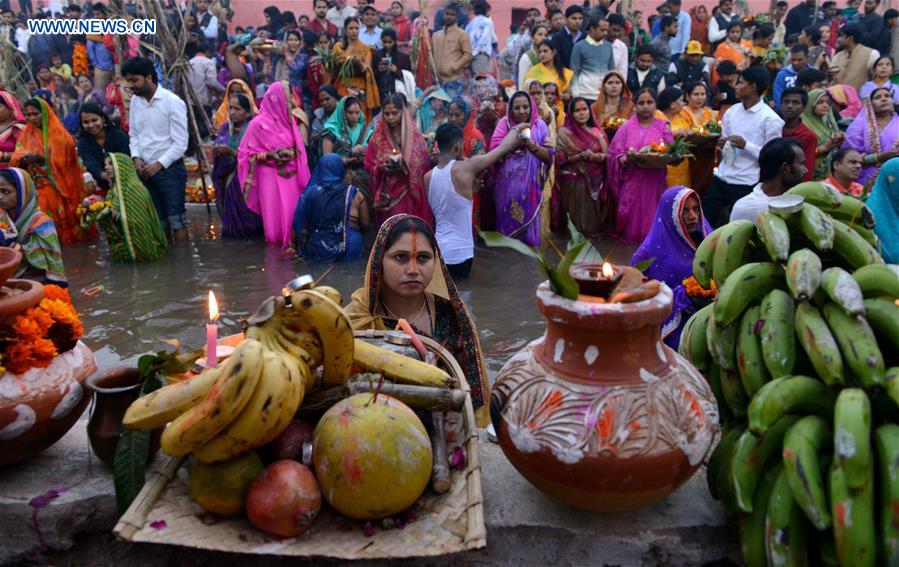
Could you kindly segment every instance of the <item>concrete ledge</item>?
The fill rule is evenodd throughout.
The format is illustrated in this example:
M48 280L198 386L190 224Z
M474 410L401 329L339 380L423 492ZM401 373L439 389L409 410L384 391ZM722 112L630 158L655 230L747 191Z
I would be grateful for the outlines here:
M415 560L416 565L450 566L459 564L572 565L692 565L739 563L739 549L735 539L726 531L722 506L712 500L706 488L703 469L668 499L637 512L608 514L591 513L564 506L536 490L508 463L497 444L482 443L480 449L488 540L487 549L428 560ZM110 531L116 520L111 471L90 453L85 429L86 421L82 420L62 440L39 456L15 466L0 469L0 565L33 562L45 564L140 567L154 565L192 565L215 562L216 567L246 566L296 565L296 560L274 557L233 555L174 547L116 541ZM71 488L36 513L40 536L32 524L31 499L60 486ZM333 564L325 560L315 564Z

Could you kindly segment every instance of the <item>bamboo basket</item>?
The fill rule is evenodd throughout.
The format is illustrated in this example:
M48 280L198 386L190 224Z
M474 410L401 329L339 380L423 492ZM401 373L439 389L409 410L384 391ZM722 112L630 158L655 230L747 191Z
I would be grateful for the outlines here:
M181 467L187 458L164 457L151 472L142 490L114 528L114 534L127 541L163 544L225 552L296 557L320 557L340 559L390 559L451 554L486 547L486 539L477 432L469 387L459 364L440 344L426 337L421 338L426 347L437 355L439 365L455 378L455 387L467 392L463 411L446 413L449 447L463 446L466 457L466 469L451 472L451 489L440 496L428 488L413 509L417 518L402 529L378 530L371 536L364 535L361 522L340 515L323 502L321 513L312 527L296 538L282 539L266 534L252 526L246 518L212 520L190 497L187 482L187 467ZM385 331L363 331L355 333L358 338L381 338Z

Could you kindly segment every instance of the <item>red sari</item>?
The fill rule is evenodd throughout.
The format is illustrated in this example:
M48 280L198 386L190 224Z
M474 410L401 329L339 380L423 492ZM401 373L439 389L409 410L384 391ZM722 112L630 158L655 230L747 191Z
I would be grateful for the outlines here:
M383 119L379 120L368 143L364 165L371 177L371 189L377 224L379 226L389 217L403 213L413 214L425 220L430 226L434 227L434 220L424 185L424 175L432 168L426 140L414 123L411 110L403 108L400 127L400 138L396 139ZM399 156L402 160L402 166L397 172L384 168Z
M14 96L10 93L4 90L0 90L0 102L10 110L14 117L14 121L4 130L0 134L0 167L5 167L9 165L18 140L25 127L25 120L20 105Z

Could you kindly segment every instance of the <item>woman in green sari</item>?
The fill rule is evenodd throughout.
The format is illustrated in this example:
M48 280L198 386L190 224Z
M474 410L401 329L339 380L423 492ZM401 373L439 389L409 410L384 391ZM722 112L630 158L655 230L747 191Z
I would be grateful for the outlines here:
M120 153L111 153L106 156L105 170L107 178L111 180L107 200L109 204L109 213L101 216L98 221L106 236L114 263L134 263L155 261L167 253L167 242L149 192L140 180L130 157Z
M360 188L369 199L368 189L370 178L364 167L365 153L365 145L372 132L366 126L361 104L358 99L352 96L346 96L341 99L322 128L321 138L322 156L332 152L340 155L343 159L347 176L347 182Z
M839 148L845 140L845 136L839 127L832 111L830 96L822 89L813 89L808 96L808 101L801 118L803 123L816 134L818 141L813 179L818 180L826 179L830 174L830 165L832 153Z

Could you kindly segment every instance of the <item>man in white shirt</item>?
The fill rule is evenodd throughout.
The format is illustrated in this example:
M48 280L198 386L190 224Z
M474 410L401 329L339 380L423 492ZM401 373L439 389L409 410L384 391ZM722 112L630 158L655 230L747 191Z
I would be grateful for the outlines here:
M213 51L209 44L203 44L187 43L185 47L185 53L189 60L188 79L204 109L208 114L215 101L216 96L224 93L224 89L218 81L215 61L208 56Z
M360 41L374 50L382 47L381 41L382 29L378 25L379 16L377 11L373 5L367 5L362 8L360 13L363 25L360 30L359 37Z
M739 18L738 14L734 13L734 0L720 0L719 5L719 13L710 19L708 37L713 49L725 39L727 30L729 23Z
M328 11L326 15L327 20L337 27L341 36L343 35L344 25L346 18L357 15L357 9L347 5L347 0L335 0L333 5Z
M626 26L624 17L619 14L612 14L607 17L610 26L608 40L612 43L613 55L616 70L624 77L627 77L629 64L628 58L629 52L627 45L622 39L626 34Z
M186 105L181 98L157 84L156 68L148 58L133 57L122 64L121 72L132 94L129 117L129 138L132 160L137 171L150 193L160 221L165 230L171 229L174 240L182 241L188 238L185 210L185 189L187 173L182 159L188 145L187 118Z
M803 150L799 142L793 138L778 138L769 142L761 149L758 160L760 168L759 182L753 189L751 193L740 199L734 205L730 217L730 221L739 220L748 220L755 223L759 214L768 210L768 204L772 198L779 196L803 180L807 172Z
M209 0L196 0L196 19L206 39L213 42L217 39L218 33L218 18L208 10Z
M760 66L751 66L740 73L735 89L737 98L742 102L728 109L722 120L722 132L718 143L722 146L720 162L704 198L703 207L707 220L714 226L718 226L728 219L730 209L736 201L750 193L759 178L759 152L766 143L782 136L784 121L760 97L768 87L771 78L768 70Z

